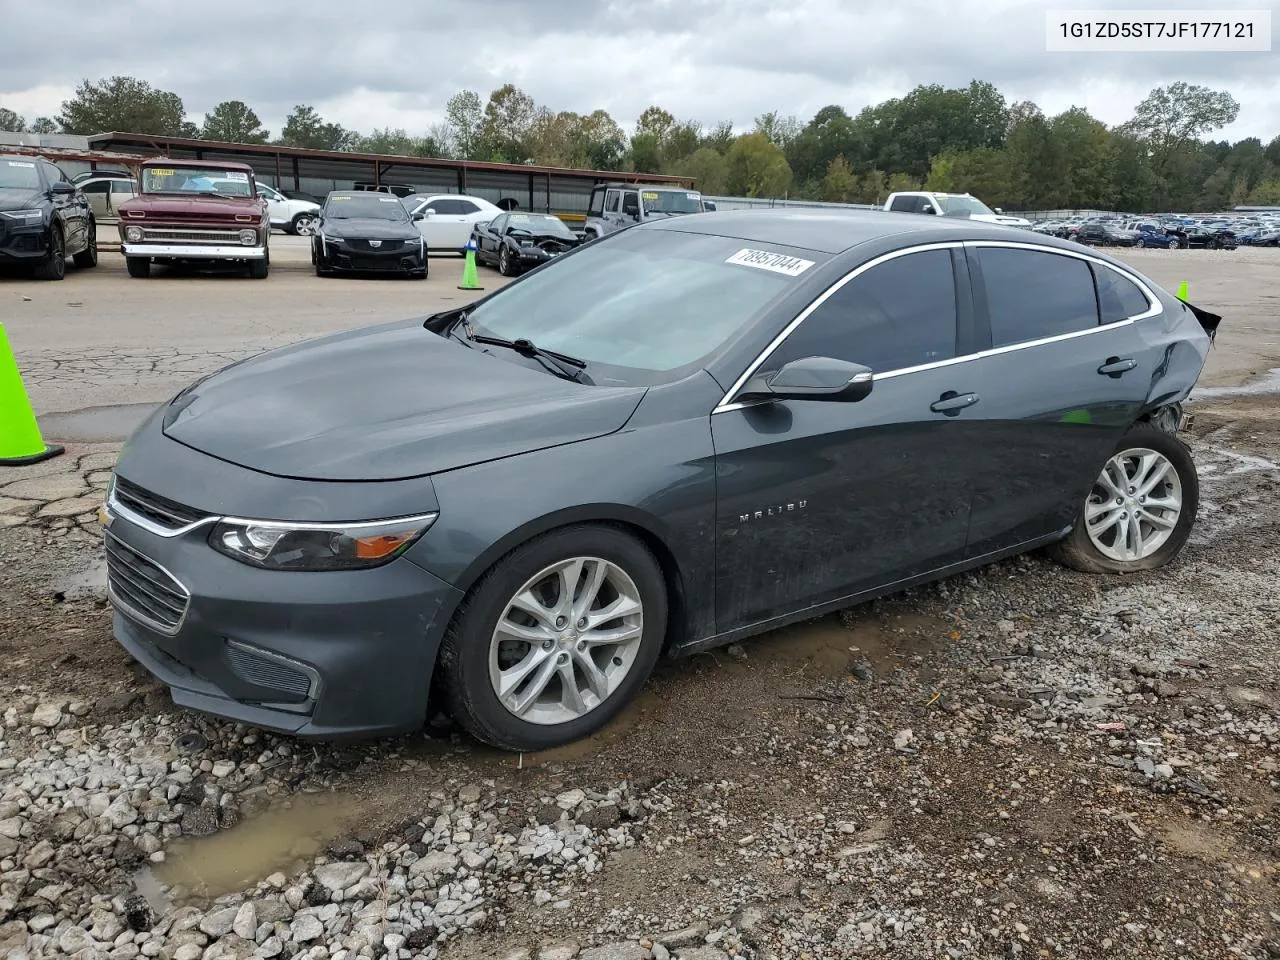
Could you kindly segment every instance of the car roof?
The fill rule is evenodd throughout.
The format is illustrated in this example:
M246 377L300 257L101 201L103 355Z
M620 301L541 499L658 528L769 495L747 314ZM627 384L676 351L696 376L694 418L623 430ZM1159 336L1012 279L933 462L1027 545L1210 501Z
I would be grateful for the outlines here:
M699 192L694 188L670 184L658 184L636 183L615 181L596 184L593 189L612 188L642 189L649 191L690 192Z
M173 168L189 168L231 170L252 173L253 169L250 165L236 161L217 159L196 160L192 159L178 159L161 156L157 156L146 160L142 162L141 167L162 166Z
M627 230L667 230L737 238L742 240L808 249L829 254L838 253L863 243L900 235L908 242L941 242L961 240L1022 240L1038 244L1055 243L1055 239L1016 228L960 218L938 217L870 210L775 209L739 210L689 215L639 224ZM1070 251L1078 248L1064 241L1060 245Z

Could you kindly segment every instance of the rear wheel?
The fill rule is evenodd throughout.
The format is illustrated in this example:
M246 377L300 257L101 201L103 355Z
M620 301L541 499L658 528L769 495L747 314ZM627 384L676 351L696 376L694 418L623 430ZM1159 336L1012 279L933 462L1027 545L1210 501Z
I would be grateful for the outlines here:
M305 213L300 213L293 218L290 225L289 232L297 236L310 236L314 231L315 218L313 214Z
M1170 249L1179 249L1179 240L1175 237L1171 238L1167 241L1167 247Z
M149 277L151 268L151 262L149 258L143 257L126 257L126 264L127 270L130 276L136 278L145 278Z
M1206 245L1207 249L1215 250L1220 247L1220 242L1215 238L1214 238L1207 241Z
M98 254L96 238L96 223L91 221L88 230L87 246L84 250L74 255L73 260L76 266L81 269L86 269L96 267L98 260Z
M66 267L66 255L65 242L61 227L55 224L51 229L49 244L49 252L47 258L35 267L35 278L42 280L60 281L64 278Z
M1071 535L1050 548L1056 559L1074 569L1094 573L1106 572L1125 573L1158 568L1173 560L1183 549L1196 518L1198 506L1198 475L1189 449L1179 438L1155 427L1143 425L1133 428L1118 445L1112 457L1107 461L1081 508Z
M643 544L625 532L606 526L580 525L556 531L521 546L502 559L471 591L447 632L440 654L440 669L453 717L479 739L508 750L535 751L583 738L606 725L643 685L660 653L666 628L667 604L665 583L657 560Z
M1146 245L1145 238L1140 237L1135 241L1135 246L1139 248L1144 248Z

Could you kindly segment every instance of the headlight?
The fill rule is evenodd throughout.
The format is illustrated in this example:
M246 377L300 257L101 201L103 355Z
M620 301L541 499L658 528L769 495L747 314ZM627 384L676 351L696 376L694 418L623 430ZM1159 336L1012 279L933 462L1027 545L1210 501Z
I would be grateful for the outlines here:
M141 242L144 236L142 228L135 226L131 226L126 229L125 233L126 241L134 243Z
M43 215L42 211L38 209L30 209L26 210L6 211L1 214L8 218L16 220L23 220L42 219Z
M257 243L258 238L257 231L250 229L244 229L239 232L239 239L241 244L247 246L251 246Z
M431 526L438 514L432 513L413 517L364 523L308 524L236 519L227 518L216 524L210 534L209 543L215 550L249 565L280 571L325 571L370 568L389 562L405 550Z

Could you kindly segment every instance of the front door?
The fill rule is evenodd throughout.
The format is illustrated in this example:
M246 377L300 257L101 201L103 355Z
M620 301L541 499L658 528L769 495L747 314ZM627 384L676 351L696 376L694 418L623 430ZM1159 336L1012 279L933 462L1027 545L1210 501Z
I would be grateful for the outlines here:
M973 554L985 554L1049 535L1068 527L1116 444L1140 414L1163 350L1159 343L1147 343L1142 320L1155 306L1134 282L1113 269L1072 254L1034 250L1014 244L981 243L969 248L977 302L988 305L976 318L979 337L990 342L991 352L972 363L984 385L983 404L974 407L981 459L973 481L973 501L969 540Z
M945 363L969 349L967 325L958 325L957 315L970 316L967 275L957 280L953 262L961 256L956 247L910 252L883 260L848 280L818 306L759 367L759 373L771 373L792 360L810 356L834 357L870 366L877 376L870 395L858 402L789 400L738 407L733 404L711 416L717 463L717 631L722 633L937 569L963 557L969 515L968 467L974 459L971 412L983 392L970 363Z

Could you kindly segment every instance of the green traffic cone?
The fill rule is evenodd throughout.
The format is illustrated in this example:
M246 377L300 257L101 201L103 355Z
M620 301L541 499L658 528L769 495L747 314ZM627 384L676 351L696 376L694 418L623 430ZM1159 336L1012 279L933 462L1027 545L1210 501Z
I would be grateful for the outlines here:
M1188 297L1188 281L1183 281L1179 284L1177 295L1178 299L1186 302Z
M0 466L14 466L36 463L61 454L65 450L61 446L45 444L20 375L15 358L9 345L3 324L0 324Z
M459 290L483 290L478 281L477 269L476 265L474 240L469 241L465 250L465 262L462 280L458 286Z

